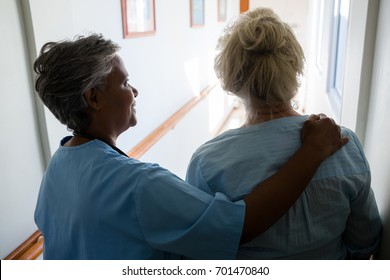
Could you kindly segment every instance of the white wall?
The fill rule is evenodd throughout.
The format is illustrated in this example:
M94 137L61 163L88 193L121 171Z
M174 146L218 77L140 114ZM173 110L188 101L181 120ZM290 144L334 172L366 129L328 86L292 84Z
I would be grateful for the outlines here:
M344 126L348 127L354 130L364 146L364 138L370 93L372 65L375 42L376 26L378 11L378 0L363 0L359 1L350 1L350 7L348 33L346 55L344 83L342 103L341 118L340 123Z
M0 32L1 36L0 47L0 97L1 101L0 120L1 133L0 142L0 214L0 258L5 257L36 230L33 217L38 189L44 168L44 163L40 148L40 141L34 108L34 98L32 92L32 88L30 68L28 53L25 47L26 42L21 9L18 5L19 1L9 0L0 0Z
M207 0L205 4L205 27L194 29L188 29L188 18L186 13L180 15L162 17L167 21L171 21L165 25L164 40L169 41L163 48L167 53L164 58L163 64L167 63L170 67L165 68L162 82L168 85L166 91L172 91L183 95L177 106L172 107L165 119L182 106L187 101L202 90L208 84L212 85L217 82L213 68L214 57L217 40L223 29L228 23L234 20L239 13L239 0L233 0L227 1L227 20L223 22L216 22L217 8L217 1ZM147 162L156 162L184 179L188 163L195 149L208 140L214 137L217 129L231 108L232 98L216 86L178 125L168 133L148 151L140 159ZM145 100L144 118L136 110L140 120L136 128L122 138L120 142L128 142L129 137L137 133L136 129L152 116L147 114L155 111L160 106L151 95L149 103ZM189 1L182 1L182 11L189 10ZM157 127L164 119L155 114L158 120L151 128ZM178 90L176 83L185 83L184 91ZM172 66L172 57L176 62L176 68ZM165 10L167 15L172 13L170 8ZM177 28L179 32L172 32L171 27ZM183 94L190 88L189 94ZM189 74L195 70L194 76ZM177 24L181 21L182 25ZM137 108L139 103L137 100Z
M294 32L304 51L306 51L307 43L307 27L308 5L308 0L250 0L249 4L250 4L249 8L251 9L259 7L265 7L270 8L281 17L282 20L289 24L292 28Z
M47 41L55 40L72 37L77 34L85 34L91 32L98 32L118 43L122 47L120 54L124 60L130 76L130 83L139 90L137 101L137 113L139 121L137 126L122 134L117 143L122 150L128 151L167 118L207 85L215 81L212 69L212 60L217 38L225 24L217 21L217 0L205 1L205 26L200 28L190 28L190 1L176 0L156 0L156 34L152 36L128 39L123 39L122 32L122 22L120 1L104 0L59 0L55 1L47 0L30 0L32 19L35 32L35 43L38 50ZM46 111L47 123L49 130L49 139L52 152L56 149L59 140L67 131ZM238 0L229 1L228 16L232 17L238 10ZM58 14L51 11L60 11Z
M331 21L333 12L333 1L328 1L324 0L322 34L319 33L318 27L320 19L319 13L320 7L320 0L309 1L308 25L307 23L308 33L308 48L306 54L306 68L305 72L306 82L306 88L305 111L306 114L319 113L324 113L329 116L335 118L335 115L330 104L326 90L327 76L329 66L328 63L330 56L329 48L331 44L331 37L330 35L332 27ZM319 46L319 42L323 43ZM321 39L318 38L322 35Z
M384 221L384 229L381 253L380 257L383 259L390 259L390 161L390 124L389 119L390 97L390 17L390 1L380 1L375 46L375 53L371 87L370 94L371 92L367 122L367 126L365 138L365 149L366 155L370 163L372 172L372 186L375 192L378 205L382 217Z
M180 122L139 159L143 161L150 162L156 162L185 180L186 172L191 156L196 149L205 142L215 137L224 120L224 118L232 107L232 99L228 99L226 93L217 85L209 94L206 98L202 99Z

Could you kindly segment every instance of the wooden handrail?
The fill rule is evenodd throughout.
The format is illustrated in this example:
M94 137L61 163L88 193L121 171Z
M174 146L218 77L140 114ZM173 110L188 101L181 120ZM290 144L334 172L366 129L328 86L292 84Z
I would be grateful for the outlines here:
M137 158L137 159L141 157L147 151L159 140L170 130L175 127L178 122L195 106L204 98L207 96L216 85L211 85L202 90L199 95L194 97L175 113L163 123L147 136L138 144L131 150L127 153L130 157Z
M222 123L216 131L215 134L216 136L222 133L231 118L232 118L233 114L239 110L238 107L234 107L233 105L228 113L224 119Z
M37 230L25 241L6 257L5 260L28 260L35 259L41 255L43 250L43 237L42 233L38 230Z
M207 96L216 85L211 85L202 90L199 95L194 97L175 113L162 124L151 133L147 136L138 144L131 150L128 153L129 156L135 158L139 158L170 130L175 127L178 122L194 107L204 98ZM33 260L38 258L42 254L43 250L43 234L38 230L6 257L5 260Z

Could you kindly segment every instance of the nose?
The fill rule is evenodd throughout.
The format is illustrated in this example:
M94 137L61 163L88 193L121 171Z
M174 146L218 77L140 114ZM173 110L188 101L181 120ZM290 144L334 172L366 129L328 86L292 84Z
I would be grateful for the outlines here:
M138 95L138 90L136 88L132 87L132 91L134 95L134 97L137 97Z

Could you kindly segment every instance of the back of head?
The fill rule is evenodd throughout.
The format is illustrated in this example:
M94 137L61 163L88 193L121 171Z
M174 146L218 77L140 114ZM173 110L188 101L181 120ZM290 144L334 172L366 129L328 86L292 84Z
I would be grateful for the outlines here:
M105 80L112 71L114 57L119 49L119 46L97 34L93 34L85 37L81 36L76 37L73 41L68 40L57 42L50 42L45 44L42 48L39 56L34 63L34 70L37 74L35 88L43 102L61 123L65 124L69 129L80 132L84 130L89 125L90 119L86 109L87 105L84 99L84 93L93 88L104 88Z
M224 89L235 94L243 99L245 103L250 103L253 107L260 103L274 105L291 101L297 92L299 87L298 77L302 74L304 65L304 55L301 47L289 26L281 20L271 9L259 8L243 13L234 24L226 28L224 33L219 39L217 48L219 52L215 59L215 71L220 80Z

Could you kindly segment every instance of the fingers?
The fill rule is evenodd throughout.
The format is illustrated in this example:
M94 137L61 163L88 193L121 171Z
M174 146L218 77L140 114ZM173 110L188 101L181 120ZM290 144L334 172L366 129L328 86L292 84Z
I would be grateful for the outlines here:
M307 121L312 122L319 122L324 120L330 122L336 126L341 136L341 127L338 125L336 123L333 118L331 118L327 117L327 115L323 113L318 113L320 114L312 114L308 117ZM349 140L344 140L342 141L343 145L344 145L349 142L347 141ZM347 137L344 138L348 139Z
M312 114L308 117L307 121L318 121L320 118L320 116L316 114Z
M331 118L327 117L327 115L323 113L318 113L320 114L311 114L308 118L308 120L314 121L318 121L322 119L329 119L333 121L333 122L335 121Z
M334 124L336 124L334 120L331 118L327 117L327 115L326 115L322 113L318 114L311 114L306 121L306 122L313 123L319 122L325 120L325 121L329 121L333 123Z
M323 119L328 118L326 114L322 113L321 113L317 115L320 117L318 118Z
M338 131L340 135L340 137L342 137L341 132L341 127L338 125L336 123L333 118L329 118L326 114L321 113L319 114L313 114L308 117L307 121L312 122L312 124L319 125L322 123L326 125L328 123L330 123L333 127L337 128ZM346 140L344 140L342 142L344 146L348 141Z
M310 145L327 156L329 156L349 142L348 137L343 136L341 128L333 119L328 117L324 114L311 114L305 122L302 129L301 134L302 143Z
M343 146L349 142L349 138L345 136L342 136L341 141L341 146Z

